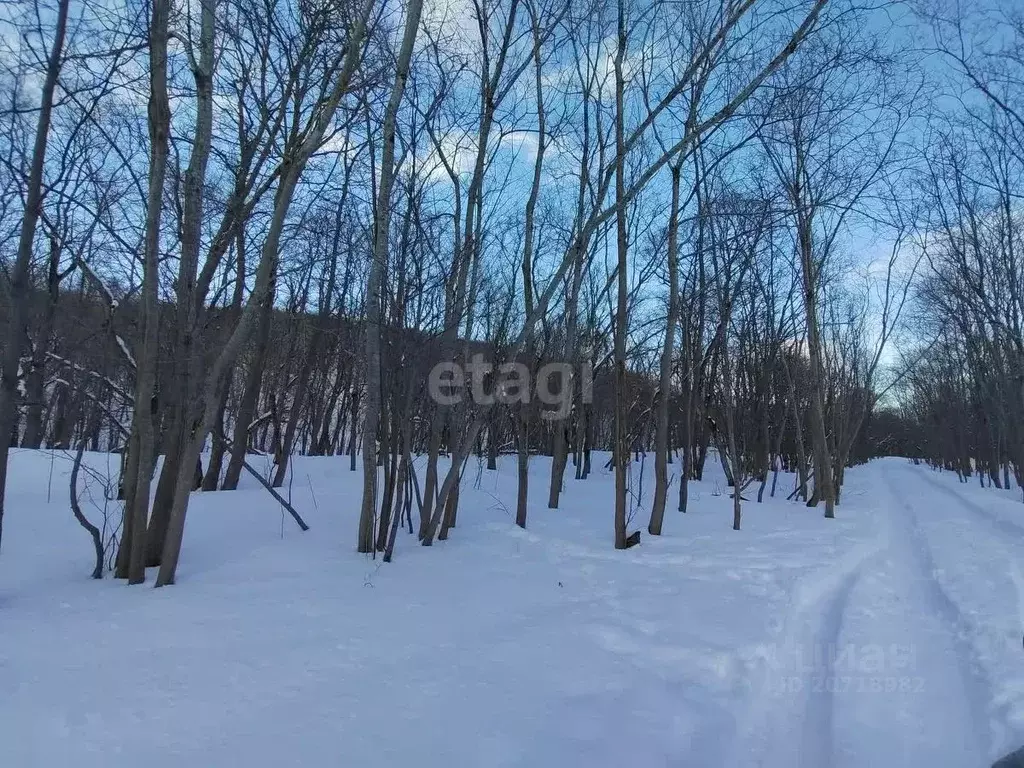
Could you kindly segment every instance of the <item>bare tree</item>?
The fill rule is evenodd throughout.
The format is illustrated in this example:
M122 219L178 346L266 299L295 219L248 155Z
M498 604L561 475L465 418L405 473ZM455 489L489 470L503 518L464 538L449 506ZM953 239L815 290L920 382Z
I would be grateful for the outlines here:
M369 271L365 304L367 317L366 328L366 394L363 425L363 459L364 479L359 528L358 551L366 553L374 551L374 524L376 516L377 477L376 442L381 409L380 332L381 286L387 263L391 205L391 197L394 169L396 120L409 72L410 63L422 13L422 0L411 0L406 9L405 25L400 49L397 56L395 77L384 118L382 142L383 147L376 213L373 257Z
M10 305L10 316L0 373L0 542L2 542L3 517L10 446L17 423L20 378L19 371L24 343L29 297L29 272L43 198L43 173L46 157L55 92L64 60L64 46L70 0L59 0L56 10L53 32L41 88L39 109L21 220L16 257L10 275L7 294Z

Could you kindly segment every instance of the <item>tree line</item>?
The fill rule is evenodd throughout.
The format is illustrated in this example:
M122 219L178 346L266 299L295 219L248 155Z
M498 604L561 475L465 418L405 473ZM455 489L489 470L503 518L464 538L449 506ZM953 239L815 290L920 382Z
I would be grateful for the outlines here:
M900 420L905 422L904 451L940 468L956 472L963 482L975 476L981 484L1007 489L1024 487L1024 276L1021 270L1024 253L1024 222L1019 205L1024 193L1024 18L1011 8L1005 12L929 17L935 32L936 46L964 86L963 110L932 127L929 161L921 191L925 204L923 254L927 267L914 288L914 323L918 330L918 341L903 352L909 372L899 388Z

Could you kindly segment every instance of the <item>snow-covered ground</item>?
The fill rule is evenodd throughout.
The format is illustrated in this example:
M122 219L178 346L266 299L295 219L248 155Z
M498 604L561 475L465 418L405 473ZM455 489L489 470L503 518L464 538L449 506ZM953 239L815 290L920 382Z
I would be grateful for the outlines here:
M0 767L326 766L558 766L969 767L983 765L1024 742L1024 506L1014 498L891 458L850 470L837 520L785 500L793 480L783 477L777 499L745 503L742 531L731 531L731 501L715 466L692 488L690 513L669 512L664 534L623 553L612 550L612 477L599 470L587 481L568 480L562 510L546 510L548 461L533 460L529 529L515 528L515 459L491 473L470 465L452 538L427 549L402 533L391 565L354 553L360 481L342 458L297 459L288 492L312 528L301 534L265 491L250 481L238 491L194 495L177 585L159 590L90 579L91 545L66 504L69 455L15 451L0 564ZM645 528L653 481L648 461L642 503L630 528ZM100 474L117 470L106 455L87 458Z

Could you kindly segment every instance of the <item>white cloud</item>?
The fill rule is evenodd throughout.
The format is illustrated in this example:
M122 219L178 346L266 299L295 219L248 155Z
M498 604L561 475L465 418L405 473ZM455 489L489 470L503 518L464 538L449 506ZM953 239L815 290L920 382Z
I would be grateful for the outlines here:
M469 173L473 170L477 152L478 142L476 135L465 132L450 132L439 140L439 147L432 147L422 161L426 174L430 177L439 180L448 178L448 172L445 167L445 162L460 177Z
M511 150L519 155L520 159L531 162L536 158L539 144L536 132L526 131L512 131L502 136L501 141L501 145Z

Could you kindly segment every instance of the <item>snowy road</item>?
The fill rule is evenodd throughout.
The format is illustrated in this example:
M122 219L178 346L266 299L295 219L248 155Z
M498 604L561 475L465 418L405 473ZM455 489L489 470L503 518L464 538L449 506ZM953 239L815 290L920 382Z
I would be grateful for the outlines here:
M751 761L764 766L930 766L989 766L993 758L1022 744L1021 685L1024 656L1021 646L1019 559L1024 547L1024 511L1014 502L903 461L887 460L874 463L866 490L872 501L876 539L820 577L819 588L807 591L787 620L790 629L773 656L775 663L760 705L761 718L747 726L748 740L735 763Z

